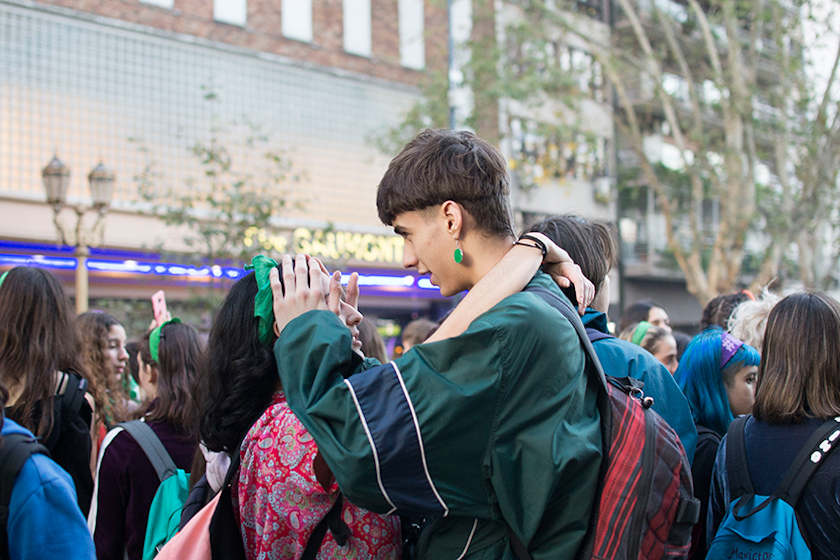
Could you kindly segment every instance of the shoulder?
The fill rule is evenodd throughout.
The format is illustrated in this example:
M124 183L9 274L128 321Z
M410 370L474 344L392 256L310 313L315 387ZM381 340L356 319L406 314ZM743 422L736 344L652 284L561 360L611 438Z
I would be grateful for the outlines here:
M566 332L576 336L574 327L564 316L539 294L530 290L539 289L549 291L571 307L572 305L546 274L538 273L529 283L525 290L508 296L479 318L476 323L481 324L482 320L500 329L504 329L520 336L554 338L558 332Z

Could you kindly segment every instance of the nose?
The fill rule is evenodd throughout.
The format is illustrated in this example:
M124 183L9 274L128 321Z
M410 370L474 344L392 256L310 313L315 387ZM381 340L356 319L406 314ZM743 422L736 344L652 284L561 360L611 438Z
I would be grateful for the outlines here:
M404 268L415 268L418 266L418 262L413 250L407 242L403 247L403 259L402 264Z
M130 358L124 345L120 345L120 351L118 357L121 361L126 361Z
M346 323L348 327L357 327L359 323L363 320L363 316L361 312L351 306L347 305L353 310L347 315Z

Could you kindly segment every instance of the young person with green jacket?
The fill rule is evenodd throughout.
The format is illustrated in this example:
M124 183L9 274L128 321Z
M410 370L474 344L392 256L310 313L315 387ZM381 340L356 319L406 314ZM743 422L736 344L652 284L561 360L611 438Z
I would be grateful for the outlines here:
M309 287L306 257L299 255L294 262L284 256L282 289L277 273L272 271L278 339L274 346L279 374L291 408L308 429L348 500L376 512L436 516L421 536L421 558L513 558L508 529L514 533L535 560L573 558L587 530L601 459L600 417L596 407L597 382L584 373L584 353L572 325L539 296L524 291L504 298L470 323L462 335L417 346L393 362L363 369L362 359L353 352L351 335L329 310L318 282ZM448 297L473 288L510 252L515 242L505 161L495 148L470 133L444 130L422 132L392 161L377 191L379 217L405 239L403 265L425 274ZM537 273L528 284L549 289L566 299L548 273ZM541 258L541 242L522 240L514 249ZM482 306L464 307L467 316Z

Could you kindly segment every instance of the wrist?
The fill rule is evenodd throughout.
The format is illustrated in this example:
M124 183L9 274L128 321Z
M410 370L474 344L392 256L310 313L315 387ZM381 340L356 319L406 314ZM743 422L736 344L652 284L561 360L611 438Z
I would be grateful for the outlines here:
M519 246L528 247L540 251L543 261L547 255L547 247L545 242L536 235L531 233L527 233L520 236L519 240L514 243L514 245Z

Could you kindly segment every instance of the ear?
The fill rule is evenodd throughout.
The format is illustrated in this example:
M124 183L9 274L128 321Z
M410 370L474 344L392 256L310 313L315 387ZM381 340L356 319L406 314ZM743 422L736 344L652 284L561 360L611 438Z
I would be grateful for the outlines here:
M460 204L451 200L446 200L441 206L441 213L446 221L447 229L448 233L453 236L454 239L461 239L462 229L464 225L464 211Z
M144 364L145 372L145 376L149 384L156 385L157 383L158 372L156 368L150 365Z

